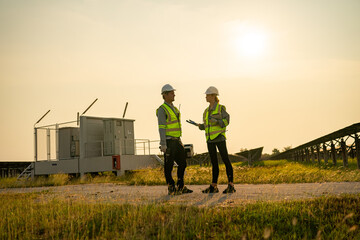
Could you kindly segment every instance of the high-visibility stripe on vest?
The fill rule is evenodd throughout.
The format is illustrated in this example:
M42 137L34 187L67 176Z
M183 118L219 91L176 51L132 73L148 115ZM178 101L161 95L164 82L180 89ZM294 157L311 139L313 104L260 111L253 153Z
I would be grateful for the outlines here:
M166 130L166 136L175 137L180 137L181 135L181 130L180 115L180 111L175 107L174 106L175 113L167 104L163 103L159 108L165 109L164 110L166 114L166 125L159 125L159 128L162 128ZM156 113L157 115L158 113L158 108ZM178 114L178 118L177 116Z
M221 134L226 138L226 133L225 135L226 129L227 124L228 126L228 122L226 119L222 119L221 112L222 108L226 109L224 105L217 104L217 105L213 111L209 111L209 107L205 110L203 115L203 119L205 130L206 140L212 140L214 139ZM215 118L224 122L225 126L223 129L218 123L214 123L209 121L209 116Z

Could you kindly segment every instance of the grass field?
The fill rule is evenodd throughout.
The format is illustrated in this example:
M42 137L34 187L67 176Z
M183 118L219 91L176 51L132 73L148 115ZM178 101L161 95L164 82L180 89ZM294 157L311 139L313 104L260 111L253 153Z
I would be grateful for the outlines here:
M360 195L349 195L338 197L317 198L312 200L307 200L283 202L260 202L229 208L216 207L210 208L202 208L163 204L137 205L103 204L105 203L90 204L86 200L41 202L41 195L46 193L31 194L0 194L0 239L360 239Z
M263 161L258 162L252 167L247 166L247 163L240 162L233 164L234 172L234 183L241 184L267 184L290 183L330 182L351 181L360 181L360 170L356 168L356 160L349 158L349 167L345 169L342 165L334 166L330 164L326 165L293 162L285 160ZM163 175L163 168L157 168L155 169L148 169L129 172L125 176L117 177L110 173L103 173L97 176L87 175L86 179L73 178L69 178L68 175L62 174L52 175L47 178L43 177L39 177L34 181L19 182L14 178L6 178L0 179L0 188L21 187L50 186L54 186L70 184L95 183L114 182L121 184L132 185L165 185L165 179ZM209 184L211 181L211 166L204 167L196 166L190 166L186 168L185 179L185 184ZM220 166L219 184L225 184L227 181L224 164ZM173 175L176 176L175 169Z
M360 194L324 197L307 200L272 202L259 201L254 203L248 203L234 207L199 207L164 204L144 204L136 205L109 203L90 203L86 199L61 201L57 200L45 201L45 195L50 193L45 191L40 193L22 194L0 194L0 239L360 239ZM356 169L356 161L349 159L350 167L337 166L290 162L285 160L259 162L252 167L248 167L245 163L234 163L234 183L260 184L349 181L360 181L360 170ZM116 177L110 173L103 173L97 176L87 175L86 179L71 178L67 175L61 174L38 178L34 181L17 182L15 178L0 179L0 188L17 187L52 186L72 184L114 182L119 184L136 185L160 185L165 184L162 168L129 172L124 176ZM187 184L209 184L211 179L211 167L189 166L186 171L185 179ZM220 165L220 176L219 183L226 183L225 167Z

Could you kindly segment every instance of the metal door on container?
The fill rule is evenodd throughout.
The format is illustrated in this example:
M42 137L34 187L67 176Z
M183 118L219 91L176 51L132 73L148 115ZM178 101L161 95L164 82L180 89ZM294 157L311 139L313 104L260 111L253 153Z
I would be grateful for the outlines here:
M124 139L122 147L122 153L128 155L133 155L135 152L134 145L135 147L134 140L134 126L132 121L124 121Z
M123 127L121 121L115 120L117 121L111 120L107 120L105 121L104 122L104 154L107 155L121 154L120 149L120 140L122 137L121 135L123 131Z
M114 122L109 120L104 120L104 155L106 156L110 155L114 155L115 151L114 146L114 140L115 136L114 131Z

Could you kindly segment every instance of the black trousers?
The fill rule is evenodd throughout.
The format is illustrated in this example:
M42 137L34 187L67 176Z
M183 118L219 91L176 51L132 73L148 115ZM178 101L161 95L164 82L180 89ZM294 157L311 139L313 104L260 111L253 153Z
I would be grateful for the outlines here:
M219 174L219 167L216 146L218 149L221 157L226 167L226 171L228 180L229 182L233 182L233 169L230 161L228 155L228 153L226 145L226 141L222 141L220 142L214 142L216 143L207 142L208 151L209 153L212 165L212 183L217 183Z
M185 150L183 146L180 141L181 140L175 140L169 139L171 140L166 140L167 145L167 149L165 154L164 157L164 171L167 185L175 185L175 182L172 177L172 172L174 164L174 162L176 162L178 166L177 173L177 183L178 187L182 188L184 185L184 174L186 166L186 155Z

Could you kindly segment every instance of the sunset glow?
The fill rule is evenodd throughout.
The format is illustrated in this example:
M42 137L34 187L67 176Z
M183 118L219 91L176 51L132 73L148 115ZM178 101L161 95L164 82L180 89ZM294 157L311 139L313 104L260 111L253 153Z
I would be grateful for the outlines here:
M0 116L0 160L34 160L34 124L48 109L52 111L41 121L43 125L76 120L78 111L82 112L95 98L100 100L86 113L93 116L118 118L123 115L125 103L129 103L125 117L135 120L135 136L139 139L159 140L158 124L155 112L163 100L159 91L164 84L170 84L176 89L175 106L181 105L183 144L193 144L196 153L208 152L204 133L184 121L189 118L197 122L202 121L204 109L208 106L203 92L210 86L216 86L220 90L219 101L226 107L231 119L227 134L227 146L229 153L237 153L242 148L252 149L263 145L265 154L290 145L294 147L318 137L360 121L360 113L357 106L360 101L360 0L278 1L160 1L156 0L86 1L0 1ZM155 146L154 154L160 153Z
M248 32L239 37L237 41L237 47L240 54L246 57L257 57L261 56L265 53L266 47L266 42L267 40L265 34L258 32Z

